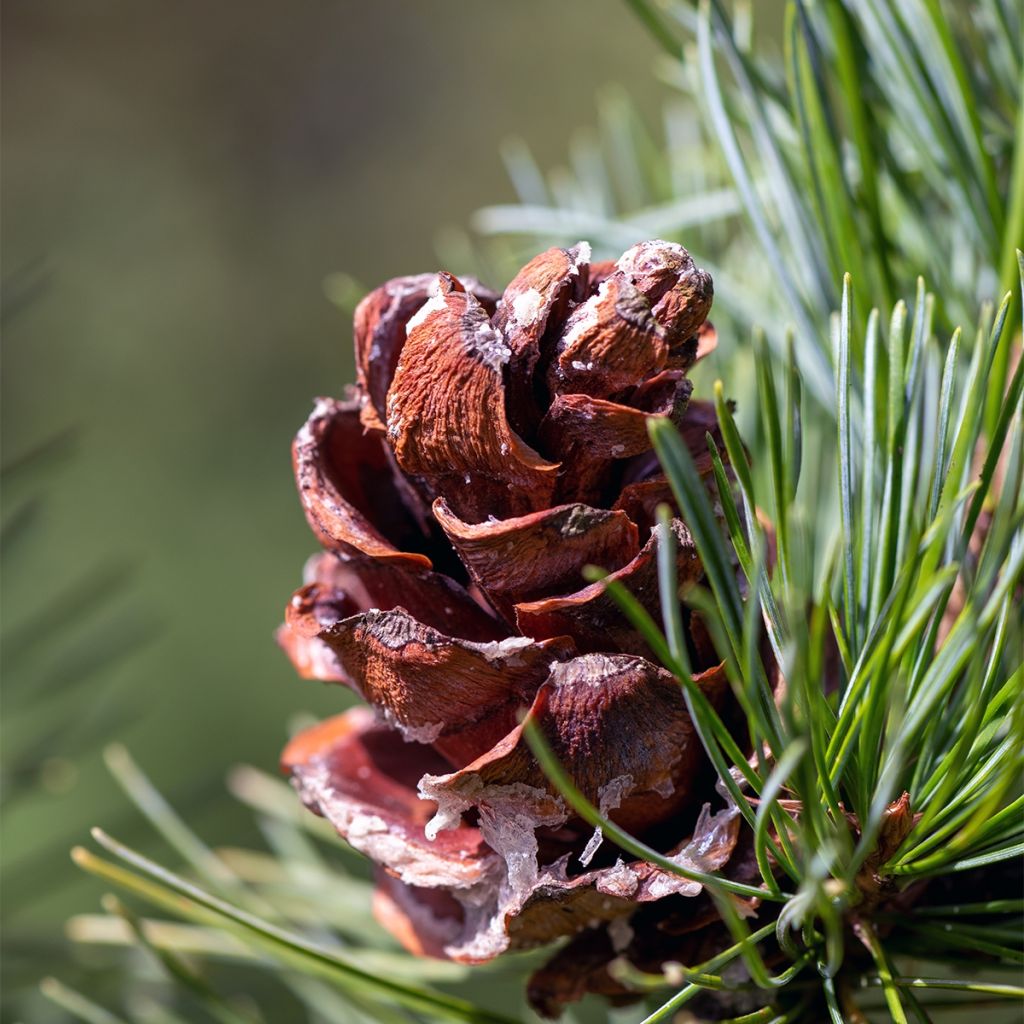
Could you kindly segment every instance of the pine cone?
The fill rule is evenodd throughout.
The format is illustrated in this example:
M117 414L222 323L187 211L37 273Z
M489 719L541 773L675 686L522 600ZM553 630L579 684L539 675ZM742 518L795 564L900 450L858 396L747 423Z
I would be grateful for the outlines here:
M344 401L321 398L293 444L295 471L307 520L326 551L311 557L277 638L303 677L346 684L368 702L296 736L282 760L304 802L377 865L376 914L412 952L474 963L573 934L582 956L560 954L532 981L530 999L549 1015L590 988L623 997L605 966L622 952L649 968L693 945L691 933L716 917L699 885L626 856L572 814L532 757L518 721L526 708L584 794L620 825L703 871L718 869L733 855L739 826L734 806L710 814L714 779L678 689L599 583L584 586L580 570L591 562L607 569L658 618L656 506L672 497L649 446L647 420L666 416L680 428L704 473L710 470L704 433L717 430L711 404L693 400L686 370L713 346L711 279L679 245L653 241L632 247L615 263L591 263L588 244L549 250L526 264L500 298L476 282L445 273L394 279L365 297L354 316L358 384ZM729 698L723 669L695 615L687 619L699 685L719 707ZM680 583L698 582L704 574L685 523L674 519Z

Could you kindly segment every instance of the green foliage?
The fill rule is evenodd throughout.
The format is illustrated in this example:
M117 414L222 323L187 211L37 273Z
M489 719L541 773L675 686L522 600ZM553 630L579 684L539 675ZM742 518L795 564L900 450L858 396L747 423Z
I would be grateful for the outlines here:
M598 141L576 145L569 166L545 179L521 146L505 154L520 204L482 210L475 225L486 236L501 235L516 255L549 244L592 238L606 256L655 235L683 242L716 279L717 307L738 324L763 327L781 355L788 323L795 325L799 365L807 387L828 408L831 404L829 336L820 328L839 305L842 274L852 272L855 316L893 307L904 284L923 274L936 291L938 324L945 330L972 323L981 302L1015 286L1014 248L1024 236L1024 133L1021 129L1021 43L1024 27L1020 5L995 0L966 4L921 0L896 5L880 0L787 3L779 55L752 40L776 27L755 21L755 4L704 0L696 8L681 0L631 0L667 54L660 74L687 99L666 111L664 148L654 148L624 99L614 93L602 103ZM853 341L857 357L865 321L857 320Z
M1023 847L1021 768L1024 763L1024 643L1018 593L1024 569L1021 365L1012 376L990 376L1001 347L1012 344L1005 329L1008 295L990 332L979 341L969 373L958 375L956 337L951 347L939 403L919 381L926 375L937 381L940 352L927 339L928 300L921 287L908 346L892 345L889 371L900 399L872 411L874 423L856 411L851 382L850 280L844 286L837 352L838 478L833 485L842 512L823 548L796 541L821 497L822 481L802 492L799 466L784 462L780 445L765 446L772 481L789 481L779 488L753 486L747 472L737 471L745 529L728 487L719 491L734 553L760 606L760 617L738 616L733 598L711 578L715 600L694 602L715 615L736 696L745 695L752 749L775 752L740 773L760 799L758 818L774 813L783 787L801 811L777 833L792 833L791 849L774 858L797 893L780 912L778 942L789 952L785 930L797 931L827 980L839 975L850 920L872 955L894 1020L905 1020L900 981L878 936L857 877L878 846L892 802L907 791L911 811L920 816L910 833L871 870L887 884L902 889L917 880L1020 857ZM681 506L689 509L707 501L688 454L672 429L659 424L654 440ZM962 958L979 949L976 932L961 933L955 905L942 927L927 931L942 959ZM781 435L785 419L764 349L758 354L759 403ZM705 562L722 562L727 554L718 524L691 515L688 519ZM1019 962L1020 915L988 923L1015 938L983 947L999 962ZM766 629L786 693L776 702L757 652L761 629ZM769 510L777 555L767 575L763 558L749 558L770 543L753 509ZM713 710L692 706L703 739L717 742ZM996 432L985 443L982 414L987 400L998 409ZM768 833L757 829L758 863L768 863ZM734 437L728 407L718 405L725 438ZM1003 452L1006 476L994 492L993 472ZM929 944L912 921L921 960ZM686 683L685 667L675 661L670 667ZM833 644L839 655L834 668L827 663ZM866 390L881 384L865 373ZM742 466L745 452L728 452ZM714 760L729 760L721 745Z

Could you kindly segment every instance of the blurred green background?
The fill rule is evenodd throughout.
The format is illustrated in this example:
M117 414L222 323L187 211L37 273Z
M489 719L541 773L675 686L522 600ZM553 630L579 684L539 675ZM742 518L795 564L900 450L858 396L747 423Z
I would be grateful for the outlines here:
M10 984L30 986L49 969L65 915L95 908L100 887L74 870L67 852L96 822L147 850L151 833L111 782L98 751L114 736L125 743L163 791L210 842L242 842L254 831L249 814L224 792L224 774L240 760L272 770L292 713L330 713L344 694L296 679L270 637L313 543L293 492L289 442L317 393L337 394L352 375L350 319L327 300L325 278L340 271L370 287L391 276L436 268L438 231L467 222L474 208L512 198L498 153L503 138L523 136L545 166L563 159L572 132L593 119L595 91L610 82L624 83L640 111L655 119L662 90L649 74L655 47L624 5L580 0L503 4L448 0L433 2L164 3L116 0L8 0L3 7L3 463L12 469L4 482L4 748L8 767L3 814L3 895ZM25 466L24 455L55 437L49 455Z

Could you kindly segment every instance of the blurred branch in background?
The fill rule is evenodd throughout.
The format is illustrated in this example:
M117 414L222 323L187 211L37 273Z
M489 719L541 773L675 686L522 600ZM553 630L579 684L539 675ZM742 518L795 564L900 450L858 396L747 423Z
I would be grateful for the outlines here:
M32 905L40 889L54 891L74 880L65 870L66 852L60 838L42 850L31 838L31 821L64 814L83 764L143 711L141 699L126 695L113 671L154 636L155 621L132 602L132 566L115 558L102 562L90 573L70 579L39 578L34 552L48 540L46 488L60 482L60 464L74 457L80 433L69 428L51 435L25 453L12 457L0 471L0 484L10 511L0 527L4 567L3 682L2 751L0 800L5 846L0 885L3 889L4 1002L8 1009L22 987L36 983L35 967L41 943L52 965L68 967L68 952L33 920ZM65 842L72 839L75 829L64 827Z

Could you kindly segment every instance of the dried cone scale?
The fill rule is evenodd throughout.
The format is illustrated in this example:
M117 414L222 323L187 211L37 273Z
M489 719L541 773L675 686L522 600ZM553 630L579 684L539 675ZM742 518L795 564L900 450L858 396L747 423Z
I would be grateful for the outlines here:
M475 281L444 273L394 279L367 295L355 313L357 384L343 401L321 398L293 444L294 464L304 512L323 550L307 562L304 585L292 598L277 639L303 677L345 684L367 703L296 735L282 761L303 801L377 865L376 915L412 952L474 963L571 935L573 941L530 980L530 1001L549 1016L589 990L628 999L607 967L619 955L648 970L699 949L714 912L700 885L626 856L573 814L543 774L521 733L524 710L537 723L583 793L619 824L688 865L711 871L739 863L737 813L720 799L679 689L599 584L584 583L583 566L600 564L658 616L656 506L671 496L650 448L647 426L653 416L673 420L706 471L705 432L717 430L710 404L692 399L687 369L714 346L711 280L679 245L657 241L635 245L615 263L591 263L588 244L548 250L527 263L499 298ZM689 636L700 685L719 707L730 697L723 673L697 621ZM674 519L680 581L699 581L704 574L685 523Z

